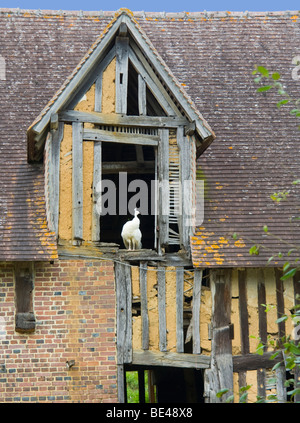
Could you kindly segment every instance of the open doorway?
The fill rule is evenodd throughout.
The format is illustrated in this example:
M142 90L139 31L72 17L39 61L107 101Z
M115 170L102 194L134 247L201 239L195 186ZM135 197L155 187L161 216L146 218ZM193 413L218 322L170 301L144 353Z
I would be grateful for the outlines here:
M124 374L125 376L125 402L130 403L204 403L204 387L203 370L191 368L183 368L162 366L162 367L155 366L147 367L126 365Z
M155 158L156 152L154 147L131 144L102 142L102 178L103 186L109 185L108 180L115 188L115 198L114 207L112 207L113 213L107 213L100 216L100 242L115 243L119 244L121 248L125 248L121 236L122 227L129 220L133 219L133 210L136 206L139 210L140 227L142 234L142 248L151 249L155 248L155 217L153 205L156 200L155 195ZM102 210L107 210L106 197L104 195L104 202L102 205Z

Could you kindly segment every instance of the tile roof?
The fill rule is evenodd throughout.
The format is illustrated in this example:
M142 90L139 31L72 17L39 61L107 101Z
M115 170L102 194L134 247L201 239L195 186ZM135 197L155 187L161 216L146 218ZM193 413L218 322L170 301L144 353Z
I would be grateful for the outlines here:
M204 221L192 239L193 260L196 266L255 266L264 265L267 257L285 245L261 231L266 223L277 237L283 236L287 242L298 243L300 232L296 221L290 222L290 217L299 215L299 205L296 200L297 186L290 183L298 178L299 134L295 120L284 109L277 111L272 93L266 95L256 94L250 73L256 63L281 72L288 88L296 97L300 82L291 80L292 58L299 54L300 14L292 11L263 13L210 12L194 13L157 13L135 12L134 16L161 56L214 131L217 138L198 161L199 171L205 180L206 189ZM115 12L28 11L15 9L0 9L0 54L5 60L6 79L0 79L0 183L0 260L50 260L57 256L54 235L48 232L44 206L44 184L42 166L27 164L27 129L70 74L114 17ZM270 194L284 189L291 189L290 200L276 204L269 198ZM260 255L250 256L248 252L251 244L263 241L266 248L260 248ZM232 239L232 233L237 233L238 239Z

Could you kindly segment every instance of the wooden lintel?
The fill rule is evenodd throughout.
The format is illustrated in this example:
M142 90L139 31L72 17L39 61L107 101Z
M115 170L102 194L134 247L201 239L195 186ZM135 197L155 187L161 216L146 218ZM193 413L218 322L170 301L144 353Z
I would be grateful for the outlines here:
M166 117L146 116L129 116L122 114L108 114L96 112L83 112L72 110L67 110L59 113L59 120L67 123L76 122L89 123L103 125L123 126L157 128L174 128L181 126L188 125L189 123L187 119L183 117L171 116Z
M103 130L93 129L83 130L83 139L86 141L94 141L111 142L131 144L145 145L156 146L158 145L159 137L150 135L138 134L127 133L117 132L112 132Z
M171 352L156 352L148 350L147 351L135 350L134 349L133 354L132 365L155 366L160 366L177 367L188 368L205 369L209 368L210 364L210 356L198 354L175 353Z

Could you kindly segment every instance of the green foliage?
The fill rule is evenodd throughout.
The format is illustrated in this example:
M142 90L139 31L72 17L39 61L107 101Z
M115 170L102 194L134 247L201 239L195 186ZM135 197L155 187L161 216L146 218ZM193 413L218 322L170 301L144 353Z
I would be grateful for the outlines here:
M136 371L129 371L131 372L126 372L127 392L127 402L130 403L139 403L139 397L138 376L138 372ZM146 403L149 402L148 387L148 373L149 372L145 371L145 399Z

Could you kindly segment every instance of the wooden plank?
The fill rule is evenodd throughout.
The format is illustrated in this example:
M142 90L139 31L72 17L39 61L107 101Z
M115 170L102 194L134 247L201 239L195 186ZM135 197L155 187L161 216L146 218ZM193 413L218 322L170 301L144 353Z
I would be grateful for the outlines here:
M148 350L149 348L149 318L148 314L147 285L147 262L142 261L140 264L140 285L141 307L142 330L142 349L144 350Z
M175 116L162 117L156 116L127 116L120 114L116 115L97 112L84 112L72 110L68 110L59 112L59 120L65 122L71 123L72 122L85 122L102 125L121 126L139 127L160 128L175 128L179 126L183 126L189 123L186 118Z
M167 351L167 337L166 314L166 289L165 268L160 266L157 269L158 296L158 307L159 329L159 350L164 352Z
M211 365L211 369L205 372L205 392L206 402L225 402L228 397L233 394L233 367L232 348L230 332L231 306L231 271L219 269L211 272L212 308L212 342ZM216 393L222 389L230 390L220 398L217 398Z
M86 141L95 141L110 142L131 144L144 145L157 146L159 141L159 137L151 135L137 134L117 132L112 132L103 130L95 129L86 129L83 133L83 139Z
M194 275L193 298L193 309L192 313L193 325L192 323L193 331L193 354L201 354L200 333L200 313L201 297L202 277L203 271L195 268Z
M210 357L206 355L197 355L181 353L163 352L158 352L149 350L147 351L134 350L132 363L133 365L154 366L163 366L174 367L189 368L204 369L208 369L210 365Z
M263 269L258 269L258 273L257 277L258 283L258 308L259 330L259 335L261 342L265 345L264 352L268 351L267 350L267 315L264 308L263 304L266 304L266 294L264 277L264 273ZM258 396L265 398L266 396L266 373L265 369L257 369L257 392Z
M52 215L53 229L57 238L58 234L59 214L59 202L60 180L60 152L61 142L63 138L64 130L64 123L59 122L58 126L58 130L54 131L52 135L51 161L52 171L52 180L51 182L52 186L51 190L52 194L51 206L52 210Z
M92 241L100 241L100 221L99 206L98 202L100 198L101 192L99 192L99 185L101 181L101 166L102 146L101 142L94 142L94 157L93 180L93 201L92 224Z
M167 100L165 94L166 90L160 90L143 66L131 48L129 48L129 58L132 64L136 70L138 74L140 74L144 80L147 86L154 96L167 116L175 116L176 113Z
M176 350L179 354L184 352L184 338L183 317L183 311L184 295L183 291L184 291L184 267L177 267L176 270Z
M97 112L101 112L102 108L102 85L103 71L101 70L95 82L95 96L94 111Z
M283 360L282 354L281 353L275 358L271 360L271 358L274 353L273 351L269 352L265 352L263 355L255 354L247 354L235 356L232 357L233 361L233 372L243 372L260 369L269 369L273 367L277 363Z
M179 231L181 236L181 242L187 252L189 250L190 235L192 235L192 225L191 227L192 215L191 211L192 205L192 201L191 201L193 193L192 193L191 168L191 149L189 140L184 136L184 128L180 126L177 130L177 143L179 147L180 151L180 172L181 194L181 203L179 206L179 211L181 216L180 223L180 227Z
M120 113L127 114L127 99L128 77L128 57L129 43L129 39L125 37L116 37L116 76L115 80L116 94L116 100L115 109L116 113Z
M126 373L124 369L124 365L122 364L118 364L117 367L117 378L118 398L118 403L123 403L127 402L126 399Z
M240 326L241 348L241 354L247 354L250 352L249 339L249 326L248 315L247 298L246 275L246 270L238 270L238 275L239 297L239 306Z
M72 227L73 239L78 240L83 240L83 149L82 142L83 128L83 124L74 122L72 125Z
M159 130L160 140L158 148L158 163L159 185L159 212L158 216L159 236L159 240L160 248L168 244L169 218L169 132L166 128L161 130Z
M143 78L139 73L138 75L138 101L139 115L141 116L145 116L147 115L146 98L146 84Z
M276 289L277 309L277 318L281 318L285 313L284 306L284 299L283 290L284 292L283 285L283 281L280 280L282 273L279 269L275 268ZM278 332L279 339L285 336L285 322L283 321L278 323L278 328L279 334Z
M117 364L130 363L132 362L132 297L131 274L131 269L129 264L116 262L115 267L116 295L116 313L117 335Z

